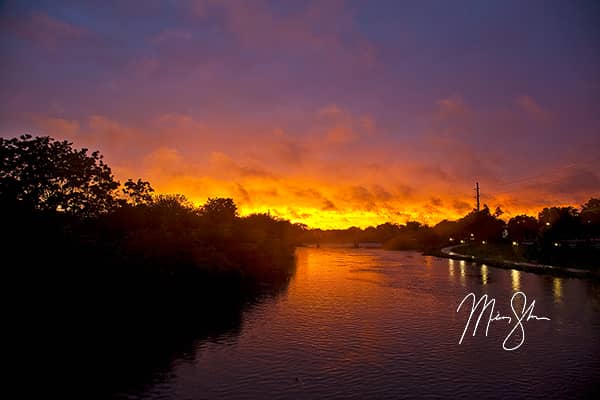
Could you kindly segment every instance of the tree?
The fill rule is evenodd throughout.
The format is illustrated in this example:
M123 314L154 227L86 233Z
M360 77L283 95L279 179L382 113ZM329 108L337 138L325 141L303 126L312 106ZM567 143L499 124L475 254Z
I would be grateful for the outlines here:
M192 214L193 210L193 205L184 195L178 194L161 194L154 198L151 205L151 209L153 213L171 217L180 216L186 216Z
M419 230L422 226L422 225L420 222L416 221L408 221L405 226L405 229L409 231L415 231Z
M31 209L59 211L82 216L95 216L112 210L117 203L113 194L120 184L114 180L111 170L103 161L103 157L96 151L88 155L86 148L76 150L69 141L57 141L49 137L33 137L29 135L23 135L18 138L6 139L0 137L0 199L4 202L16 203Z
M511 239L515 241L520 242L527 240L531 241L536 239L539 227L538 221L533 217L525 215L519 215L510 219L507 226L508 231Z
M212 220L225 221L231 221L237 217L237 207L234 202L231 198L209 198L205 204L201 207L200 214Z
M573 207L569 206L567 207L555 207L545 208L539 213L538 218L539 222L543 225L551 226L557 223L572 220L578 217L578 211Z
M132 179L128 179L128 181L124 185L123 192L129 199L133 205L138 206L136 205L150 204L152 201L152 194L154 191L149 182L138 179L136 183Z
M541 225L543 236L546 242L555 240L566 239L572 239L577 237L580 230L580 220L578 211L573 207L570 206L566 207L556 207L544 208L539 214L538 219Z
M457 221L455 226L456 232L455 234L461 237L476 240L496 240L500 238L505 225L504 221L500 220L490 213L490 209L485 204L481 211L473 211Z
M387 222L386 223L378 225L376 229L376 235L375 239L380 242L385 242L389 240L395 236L401 231L398 225Z
M591 237L600 237L600 199L596 198L591 198L588 202L582 205L580 216L582 225L585 232L586 236Z
M584 224L596 224L600 223L600 199L595 198L591 198L589 201L582 205L581 216L581 218Z

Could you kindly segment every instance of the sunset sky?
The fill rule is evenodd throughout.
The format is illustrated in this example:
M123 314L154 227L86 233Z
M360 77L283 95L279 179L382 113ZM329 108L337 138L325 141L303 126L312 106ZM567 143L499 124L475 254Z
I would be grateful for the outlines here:
M267 212L318 228L364 226L415 219L429 224L463 215L474 207L474 182L480 181L482 201L492 208L500 205L508 217L524 212L537 213L544 205L579 205L600 193L600 3L593 1L356 1L81 1L45 1L3 1L0 6L0 136L9 137L27 133L71 140L75 146L101 150L118 179L139 178L148 179L159 193L182 193L198 205L215 196L233 197L242 213Z

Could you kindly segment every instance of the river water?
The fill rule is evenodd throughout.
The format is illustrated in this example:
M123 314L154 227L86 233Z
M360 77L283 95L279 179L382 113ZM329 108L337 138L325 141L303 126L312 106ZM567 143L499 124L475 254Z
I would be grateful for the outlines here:
M561 278L493 268L472 263L425 256L415 252L394 252L377 249L301 248L297 250L297 269L287 289L278 295L261 300L243 312L240 328L196 341L187 353L173 359L163 371L156 373L148 383L120 394L124 398L174 399L225 399L420 398L584 398L593 394L600 382L600 284L589 280ZM459 341L470 313L470 300L457 312L458 303L470 292L496 299L494 315L512 316L514 321L502 320L491 322L486 338L485 327L489 313L485 314L476 335L472 336L472 325L461 345ZM527 306L535 299L534 315L551 319L524 322L524 343L514 351L503 350L502 343L516 322L511 307L511 296L519 290L527 295ZM507 343L514 346L523 339L518 329ZM523 306L522 296L515 299L516 309Z

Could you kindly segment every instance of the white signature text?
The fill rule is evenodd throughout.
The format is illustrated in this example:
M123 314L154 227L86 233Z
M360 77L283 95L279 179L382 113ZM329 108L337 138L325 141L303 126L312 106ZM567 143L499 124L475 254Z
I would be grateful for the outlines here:
M513 316L509 316L501 315L499 311L495 310L495 298L488 298L487 294L482 295L478 300L474 293L467 294L460 303L456 311L457 313L468 300L472 300L469 316L459 341L461 345L465 335L471 325L472 321L476 321L474 324L472 336L475 336L480 323L486 311L489 311L486 322L485 334L487 337L489 329L491 323L495 321L504 321L510 325L515 321L514 324L502 344L503 349L507 351L512 351L517 349L522 346L525 341L525 330L524 323L533 320L550 320L550 318L542 316L537 316L533 313L535 306L535 299L528 305L525 293L518 291L513 294L511 298L510 305L512 310ZM516 337L517 333L520 333L519 338L516 343L512 344L511 338ZM518 307L518 298L522 298L522 307Z

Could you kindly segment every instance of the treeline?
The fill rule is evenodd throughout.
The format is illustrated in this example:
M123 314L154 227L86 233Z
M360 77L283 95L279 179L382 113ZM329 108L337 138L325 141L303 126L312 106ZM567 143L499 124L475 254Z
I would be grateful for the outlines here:
M217 198L210 199L202 207L194 207L183 195L154 195L150 182L129 180L122 185L116 180L98 152L88 154L86 149L73 149L71 143L46 137L25 136L9 139L0 138L0 212L3 218L4 243L19 244L25 242L28 248L49 247L46 256L55 256L60 263L97 263L102 259L105 267L143 265L160 271L165 265L184 270L193 269L238 275L244 279L267 280L267 275L283 273L280 264L290 258L294 244L292 232L298 228L287 221L277 220L266 215L255 215L239 218L233 199ZM86 260L72 256L83 251L99 254ZM28 252L19 255L22 261L35 254ZM9 253L20 246L6 246Z
M498 207L493 213L485 204L481 211L474 210L456 221L444 220L433 226L427 226L415 221L410 221L405 224L384 223L374 227L360 228L354 227L342 230L305 229L299 240L306 243L335 243L358 244L366 242L379 242L387 249L406 250L426 250L439 248L448 245L474 242L481 243L499 243L522 244L548 250L564 246L576 247L597 246L600 239L600 199L592 198L578 209L573 207L545 207L536 217L525 215L517 215L506 222L500 218L504 212Z
M456 221L444 220L434 226L429 226L413 221L403 224L386 223L363 229L355 227L343 230L304 230L301 234L299 242L320 244L339 243L359 247L366 242L377 242L382 244L384 248L391 250L416 250L438 255L441 248L453 245L464 245L463 249L467 254L484 256L488 258L508 259L560 266L594 269L600 269L600 198L592 198L579 208L569 207L545 207L537 216L517 215L506 222L500 218L503 213L499 207L493 212L485 205L481 211L474 210Z
M257 297L275 295L285 288L294 269L293 256L297 226L262 214L240 217L232 199L213 198L197 208L181 195L156 195L150 184L140 179L119 183L99 153L73 148L70 142L26 135L10 139L0 138L0 259L11 304L7 320L19 343L39 341L40 334L44 339L43 354L32 355L53 361L53 370L66 375L74 385L78 379L110 392L116 388L111 384L141 368L139 359L154 364L147 358L166 343L180 342L180 335L189 338L210 334L214 326L236 327L244 306Z

